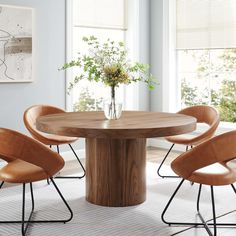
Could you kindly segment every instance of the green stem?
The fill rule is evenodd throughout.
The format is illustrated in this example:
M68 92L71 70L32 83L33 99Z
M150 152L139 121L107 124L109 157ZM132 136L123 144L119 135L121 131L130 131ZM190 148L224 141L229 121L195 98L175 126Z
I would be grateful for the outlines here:
M115 100L115 87L113 86L111 86L111 100Z
M110 110L110 114L112 118L113 119L117 119L116 109L115 98L115 86L111 86L111 99Z

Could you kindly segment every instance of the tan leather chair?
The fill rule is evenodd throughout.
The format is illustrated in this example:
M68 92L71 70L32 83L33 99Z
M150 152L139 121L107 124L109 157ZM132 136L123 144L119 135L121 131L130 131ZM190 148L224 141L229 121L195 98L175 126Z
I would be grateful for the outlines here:
M62 157L57 153L52 151L44 145L37 141L27 136L12 130L0 128L0 158L6 161L8 163L0 169L0 181L2 181L0 188L3 186L4 182L12 183L23 184L23 191L22 220L18 221L0 221L0 223L20 223L23 225L21 227L22 235L25 235L29 223L37 222L37 223L60 222L66 223L72 219L73 215L72 211L61 193L58 188L52 177L54 175L61 170L64 165L64 161ZM31 220L34 209L34 202L33 189L32 182L43 180L49 178L50 178L56 190L66 206L69 211L70 215L69 219L61 220ZM32 205L32 209L28 220L25 220L25 186L28 182L30 185L31 197Z
M167 204L162 214L162 219L164 223L171 225L171 224L184 225L192 225L196 226L201 225L205 227L210 235L217 235L217 225L224 226L236 226L236 222L234 223L216 223L216 219L215 206L213 186L219 186L230 185L236 195L236 190L233 184L236 180L236 170L230 167L229 161L230 161L236 158L236 131L231 131L215 137L197 146L185 153L176 158L171 164L171 168L176 174L182 178L180 183ZM171 222L167 221L164 217L167 210L171 202L177 193L184 181L187 180L199 184L199 188L197 200L197 211L202 223L186 222ZM209 185L211 190L212 209L213 215L213 223L206 223L201 214L199 209L199 205L202 185ZM214 225L214 234L212 234L210 230L208 225Z
M25 126L33 137L44 144L50 146L50 148L54 145L56 145L58 154L59 152L59 145L66 144L68 144L75 156L80 165L83 170L83 175L81 176L58 176L55 178L83 178L85 175L85 169L76 153L71 145L74 142L79 138L73 137L62 136L43 133L36 129L36 119L40 116L51 114L60 113L66 112L65 111L59 108L51 106L45 105L35 105L30 107L24 112L24 118L23 116Z
M217 110L212 107L204 105L197 105L199 106L194 106L186 108L177 113L195 117L197 119L197 123L204 123L208 125L209 127L203 132L195 136L187 134L172 136L166 137L166 140L172 143L172 145L163 159L161 163L158 168L157 173L160 177L164 178L165 177L176 177L178 176L162 175L160 172L160 170L165 161L175 144L181 144L186 145L186 152L188 149L188 147L192 147L197 145L211 138L214 134L218 126L220 121L220 117L218 112L217 111Z

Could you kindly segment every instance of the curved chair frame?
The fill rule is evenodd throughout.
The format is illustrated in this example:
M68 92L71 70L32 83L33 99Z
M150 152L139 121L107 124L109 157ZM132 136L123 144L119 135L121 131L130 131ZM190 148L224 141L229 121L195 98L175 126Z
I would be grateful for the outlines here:
M163 222L169 225L179 225L202 226L206 229L209 235L213 236L217 236L217 226L232 226L236 227L236 223L217 223L216 220L217 216L216 215L214 195L214 186L232 185L231 186L236 195L236 189L233 184L236 180L236 171L228 166L227 163L236 157L236 147L235 143L236 139L236 131L232 131L215 137L201 144L176 158L171 164L173 170L179 177L183 177L181 181L172 195L162 213L161 218ZM199 184L199 187L197 199L197 213L202 223L190 222L177 222L169 221L165 219L165 214L171 203L174 198L185 180L191 181ZM210 186L211 194L212 213L213 217L212 219L213 223L209 223L209 221L205 221L200 211L200 200L202 184ZM225 167L229 171L222 174L214 174L202 172L198 169L200 169L216 163L218 163ZM209 226L213 226L214 232L212 233Z
M51 114L62 113L66 112L65 111L59 108L53 106L43 105L36 105L29 107L24 113L24 118L23 116L25 126L33 137L37 140L45 144L45 145L49 145L50 148L55 145L57 148L57 152L60 153L59 149L59 145L64 144L68 144L83 171L83 174L80 176L56 176L53 178L61 178L72 179L76 178L80 179L84 177L85 175L85 169L78 156L72 146L71 143L76 141L78 138L74 137L70 137L55 135L49 135L41 132L37 130L35 125L36 123L36 119L40 116Z
M205 123L209 125L209 128L202 133L192 138L183 138L183 136L176 136L166 137L166 140L172 143L172 145L163 159L157 170L157 174L162 178L179 178L178 176L170 175L164 175L160 173L160 171L168 156L171 151L175 145L176 144L181 144L186 145L186 150L187 152L189 148L192 148L205 141L211 138L214 134L218 126L220 121L220 117L218 112L212 107L204 105L197 105L199 106L194 106L186 108L176 113L192 116L196 118L197 119L197 123Z
M22 210L22 220L0 221L0 223L21 223L21 232L23 236L25 236L29 225L29 223L65 223L70 221L73 216L73 212L60 191L52 177L56 173L64 166L64 161L60 155L52 151L48 148L42 144L35 140L29 137L12 130L0 128L0 157L8 163L7 165L0 169L0 180L2 181L0 185L0 190L5 182L14 183L22 183L23 187ZM66 219L40 220L31 220L33 214L34 208L34 199L32 182L41 180L50 178L52 183L56 190L69 212L70 216ZM36 173L36 176L25 176L24 171L12 175L12 171L10 166L17 161L23 166L27 163L33 164L33 166L36 166L37 170L40 170L40 174ZM30 188L32 207L28 220L25 219L25 187L28 182L30 184Z

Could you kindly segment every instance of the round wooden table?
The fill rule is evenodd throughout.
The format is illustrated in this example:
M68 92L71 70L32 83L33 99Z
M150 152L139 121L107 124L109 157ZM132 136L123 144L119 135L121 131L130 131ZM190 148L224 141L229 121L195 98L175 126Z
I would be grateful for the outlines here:
M145 201L146 197L146 175L145 171L146 165L146 138L157 137L162 137L181 134L193 131L196 127L196 119L193 117L172 113L147 112L135 111L124 111L121 118L117 120L106 120L104 116L103 112L70 112L43 116L38 118L36 125L38 130L53 134L76 137L82 137L86 138L86 199L91 203L104 206L118 206L116 207L136 205Z

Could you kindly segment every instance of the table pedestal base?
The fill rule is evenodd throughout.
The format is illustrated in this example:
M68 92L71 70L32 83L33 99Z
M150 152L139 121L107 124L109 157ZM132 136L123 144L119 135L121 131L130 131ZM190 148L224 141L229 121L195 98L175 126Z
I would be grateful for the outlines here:
M146 197L146 174L145 170L146 164L146 139L141 138L139 139L106 139L86 138L86 200L91 203L103 206L122 207L136 205L145 201Z

